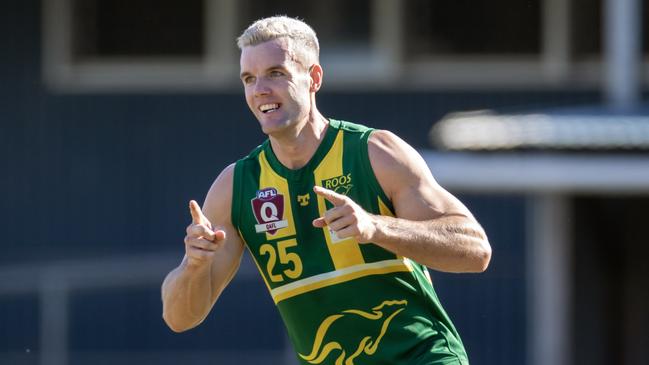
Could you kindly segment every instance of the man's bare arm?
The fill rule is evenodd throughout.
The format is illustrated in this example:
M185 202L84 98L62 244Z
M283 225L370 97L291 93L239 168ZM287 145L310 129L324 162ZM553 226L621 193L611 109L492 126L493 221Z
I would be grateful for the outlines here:
M192 222L187 228L187 234L185 238L185 256L180 265L168 274L162 285L163 317L165 321L172 330L179 332L195 327L204 320L219 296L235 274L239 266L243 250L243 244L231 221L232 186L234 165L230 165L216 179L207 195L202 212L196 201L189 202Z
M325 216L315 220L314 225L318 226L329 225L340 238L353 236L360 242L371 242L399 255L405 256L436 270L451 272L480 272L485 270L491 258L491 248L483 229L464 205L435 181L425 162L413 148L393 134L386 131L375 131L369 139L369 153L371 164L379 183L392 202L397 218L369 214L348 198L322 188L316 187L315 191L332 202L335 207L325 213Z

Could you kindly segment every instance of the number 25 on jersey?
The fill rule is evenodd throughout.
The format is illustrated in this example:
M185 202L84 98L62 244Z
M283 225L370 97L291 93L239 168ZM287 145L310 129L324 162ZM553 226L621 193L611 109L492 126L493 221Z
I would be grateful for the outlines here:
M268 242L260 246L259 251L260 255L264 256L268 255L268 259L266 267L268 276L272 282L281 282L285 280L285 278L296 279L301 276L303 269L302 262L297 253L287 251L287 249L297 246L297 242L294 238L277 242L277 248ZM276 271L277 261L279 257L279 267Z

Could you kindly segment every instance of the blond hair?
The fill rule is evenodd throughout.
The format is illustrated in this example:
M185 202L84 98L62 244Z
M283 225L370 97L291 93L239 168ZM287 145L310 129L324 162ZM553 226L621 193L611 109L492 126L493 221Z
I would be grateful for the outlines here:
M284 38L288 40L288 46L294 60L306 67L319 63L319 43L315 32L309 25L298 19L285 16L274 16L257 20L248 27L237 39L237 45L241 49L247 46L254 46L269 41L280 38Z

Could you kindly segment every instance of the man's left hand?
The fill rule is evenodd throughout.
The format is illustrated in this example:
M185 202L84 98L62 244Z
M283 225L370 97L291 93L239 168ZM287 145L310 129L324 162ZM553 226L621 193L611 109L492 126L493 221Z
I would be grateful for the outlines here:
M328 226L330 230L334 232L338 238L342 239L352 237L360 243L372 242L377 229L375 216L368 213L350 198L346 196L325 188L318 186L314 186L314 192L328 201L333 204L334 207L326 211L324 216L318 218L313 221L313 227L321 228Z

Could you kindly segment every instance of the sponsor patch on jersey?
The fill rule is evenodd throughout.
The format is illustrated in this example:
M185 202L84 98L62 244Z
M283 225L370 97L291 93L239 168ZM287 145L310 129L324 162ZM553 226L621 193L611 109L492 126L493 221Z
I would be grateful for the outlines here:
M300 206L308 206L310 197L310 195L308 192L307 194L301 195L297 195L297 200Z
M279 194L275 188L270 187L257 191L256 196L251 201L252 209L256 220L258 224L255 225L255 229L257 233L262 233L266 232L272 235L276 233L279 229L288 227L288 220L283 220L284 208L284 198L282 194Z
M323 180L322 182L322 186L327 189L331 190L343 195L347 195L353 186L351 173L346 174L335 177Z

